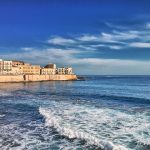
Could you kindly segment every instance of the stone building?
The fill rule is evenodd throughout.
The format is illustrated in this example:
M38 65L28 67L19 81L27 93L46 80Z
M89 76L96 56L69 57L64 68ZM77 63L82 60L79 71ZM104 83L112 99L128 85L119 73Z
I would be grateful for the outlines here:
M43 68L49 68L56 69L56 64L48 64Z
M65 74L65 70L67 70L63 67L61 68L57 68L56 70L56 74Z
M3 61L4 60L0 59L0 74L2 74L3 68Z
M27 74L30 75L28 74L33 75L39 75L40 73L40 69L42 68L38 65L34 65L27 64L23 65L20 65L19 68L20 68L22 73L25 74Z
M64 68L66 67L61 67L63 68L57 68L56 70L56 74L73 74L72 68L70 67Z
M17 66L24 65L24 62L23 61L13 60L12 61L12 66Z
M12 68L12 61L8 61L0 59L0 74L11 74Z
M65 67L65 74L73 74L73 69L71 67L67 67L66 69Z
M21 70L19 66L13 66L12 69L11 74L14 75L19 75L23 74L22 68Z
M44 75L52 75L56 74L56 70L52 68L41 68L41 74Z

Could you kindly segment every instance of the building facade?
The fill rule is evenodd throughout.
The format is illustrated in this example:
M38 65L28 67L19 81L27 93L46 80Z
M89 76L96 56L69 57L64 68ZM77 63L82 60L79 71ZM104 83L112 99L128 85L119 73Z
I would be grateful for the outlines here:
M24 65L24 62L23 61L13 60L12 61L12 66L17 66Z
M19 69L21 68L17 66L13 66L12 69L11 74L14 75L22 75L23 73L22 69Z
M57 68L56 70L56 74L65 74L65 70L67 70L63 67L61 68Z
M57 74L62 75L69 74L73 74L72 68L70 67L64 68L66 67L56 68L56 64L49 64L47 65L43 68L40 67L40 65L33 65L26 63L25 63L22 61L12 60L14 61L9 61L0 59L0 75L22 75L20 74L25 75L53 75Z
M73 69L71 67L67 67L66 69L65 67L65 74L73 74Z
M43 68L49 68L56 69L56 64L48 64Z
M2 60L1 58L0 63L0 74L11 74L12 68L12 61L10 61Z
M19 67L21 71L23 74L32 75L39 75L40 73L40 69L42 68L38 65L34 65L27 64L23 65L20 65Z
M52 75L56 74L56 70L52 68L41 68L41 74L44 75Z
M73 71L71 67L66 67L68 68L63 67L61 68L57 68L56 70L56 74L73 74Z

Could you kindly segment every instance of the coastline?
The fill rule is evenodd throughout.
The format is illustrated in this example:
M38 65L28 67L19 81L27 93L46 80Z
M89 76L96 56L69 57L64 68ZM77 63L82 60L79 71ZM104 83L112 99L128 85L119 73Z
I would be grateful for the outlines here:
M64 75L60 75L56 74L58 75L0 75L0 83L5 83L20 82L33 82L48 81L68 81L77 80L77 76L73 74Z

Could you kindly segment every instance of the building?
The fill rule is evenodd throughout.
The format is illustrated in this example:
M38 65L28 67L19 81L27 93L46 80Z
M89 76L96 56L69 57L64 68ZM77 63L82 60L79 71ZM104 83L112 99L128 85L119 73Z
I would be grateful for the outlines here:
M61 68L57 68L56 70L56 74L73 74L73 71L71 67L66 67L68 68L63 67Z
M65 74L73 74L73 69L71 67L67 67L66 69L65 67Z
M28 74L33 75L39 75L40 73L41 67L38 65L34 65L26 64L24 65L20 65L19 68L20 68L22 73L25 74L27 74L30 75Z
M24 62L23 61L13 60L12 61L12 66L17 66L24 65Z
M4 60L0 59L0 74L2 74L3 68L3 61Z
M63 68L57 68L56 70L56 74L66 74L66 70L65 72L66 68L62 67Z
M44 75L52 75L56 74L56 69L50 68L41 68L41 74Z
M11 72L12 66L12 61L3 61L3 68L4 70L9 72L10 70Z
M12 61L8 61L0 59L0 74L11 74L12 68Z
M19 75L23 74L22 68L21 70L19 66L13 66L12 69L11 74L14 75Z
M9 61L4 60L0 59L0 74L3 75L22 75L20 74L25 75L53 75L57 74L62 75L69 74L73 74L72 68L70 67L64 68L66 67L56 68L56 64L48 64L43 68L42 68L38 65L32 65L28 63L25 63L22 61L15 60Z
M45 68L51 68L56 69L56 64L49 64L44 67Z

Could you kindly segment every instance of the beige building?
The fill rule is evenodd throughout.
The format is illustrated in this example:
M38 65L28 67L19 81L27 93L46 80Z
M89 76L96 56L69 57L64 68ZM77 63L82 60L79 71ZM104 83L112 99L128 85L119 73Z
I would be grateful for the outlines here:
M40 73L40 69L42 68L38 65L34 65L27 64L23 65L20 65L19 67L22 73L25 74L35 75L39 75Z
M64 68L66 67L61 67L63 68L57 68L56 70L56 74L73 74L72 68L70 67Z
M22 68L21 70L19 66L15 66L13 67L12 68L11 74L14 75L19 75L23 74Z
M0 59L0 74L2 74L3 68L3 61L4 60Z
M45 68L49 68L56 69L56 64L49 64L44 67Z
M56 74L56 70L52 68L41 68L41 74L44 75L52 75Z
M65 74L73 74L73 69L71 67L67 67L66 69L65 67Z
M12 61L12 66L17 66L24 65L24 62L23 61L13 60Z
M63 67L61 68L57 68L56 70L56 74L65 74L65 70L67 70Z
M8 61L0 59L0 74L11 74L12 68L12 61Z

